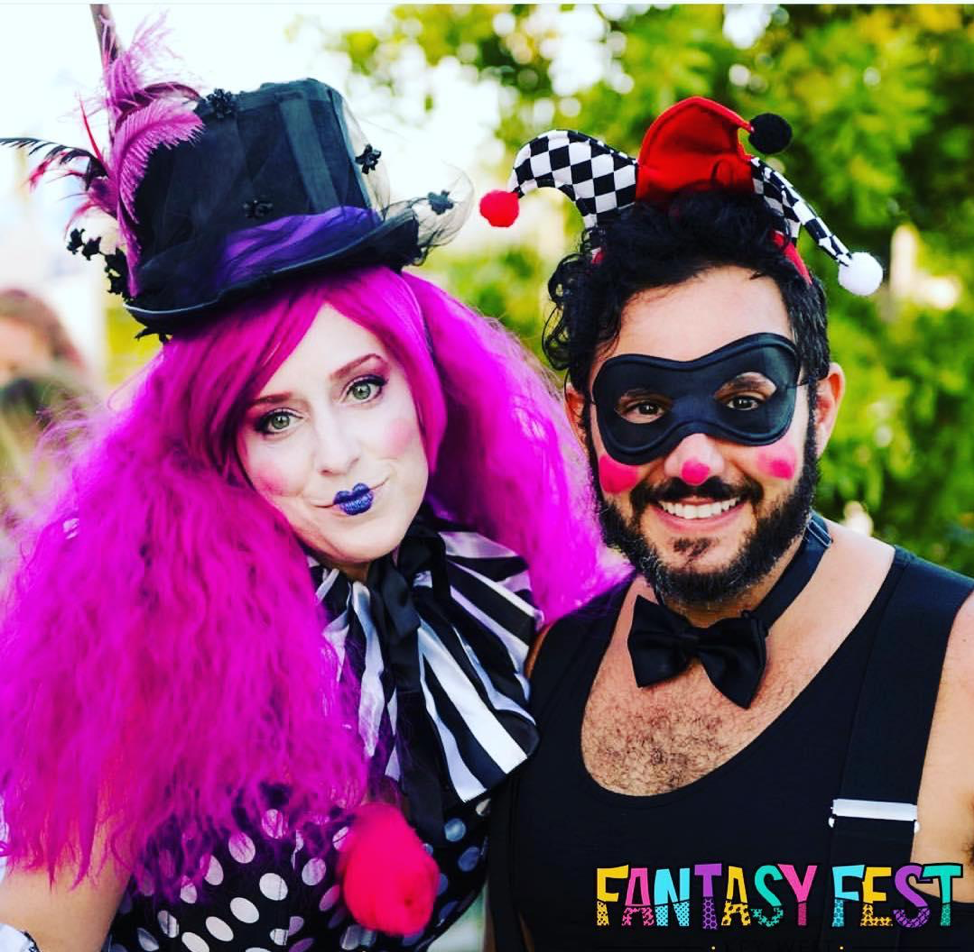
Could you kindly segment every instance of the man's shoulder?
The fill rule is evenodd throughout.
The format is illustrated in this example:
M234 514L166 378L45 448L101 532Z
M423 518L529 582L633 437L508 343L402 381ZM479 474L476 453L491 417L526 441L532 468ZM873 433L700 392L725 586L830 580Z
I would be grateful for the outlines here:
M950 624L950 632L944 664L944 682L962 681L966 686L974 710L974 578L926 559L908 550L898 548L899 558L907 563L909 582L924 613L933 624L939 618L941 624Z

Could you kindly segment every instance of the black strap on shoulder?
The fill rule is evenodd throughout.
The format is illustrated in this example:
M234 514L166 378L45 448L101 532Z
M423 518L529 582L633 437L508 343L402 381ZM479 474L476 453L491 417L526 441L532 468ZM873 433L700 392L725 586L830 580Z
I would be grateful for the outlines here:
M974 581L898 550L891 572L898 572L887 604L881 615L857 708L839 792L832 809L832 865L867 864L897 868L909 862L916 825L916 806L947 643L957 611L974 588ZM888 933L885 948L891 948Z

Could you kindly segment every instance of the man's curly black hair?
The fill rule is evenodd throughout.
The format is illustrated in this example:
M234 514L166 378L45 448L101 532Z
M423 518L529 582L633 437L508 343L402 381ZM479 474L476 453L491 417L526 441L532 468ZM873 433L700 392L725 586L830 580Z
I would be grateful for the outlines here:
M613 219L584 233L579 251L563 258L547 284L555 308L545 328L543 348L554 369L568 371L568 382L580 393L588 396L591 371L599 350L617 340L623 308L635 294L648 289L678 285L715 267L738 266L774 280L785 304L804 374L809 381L825 377L830 363L825 296L821 285L815 277L809 285L771 237L784 226L759 195L716 190L681 193L664 208L637 201Z

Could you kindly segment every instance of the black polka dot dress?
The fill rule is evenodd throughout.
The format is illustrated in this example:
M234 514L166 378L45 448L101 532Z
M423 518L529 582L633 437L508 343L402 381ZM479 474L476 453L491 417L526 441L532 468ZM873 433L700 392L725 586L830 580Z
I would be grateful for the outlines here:
M294 952L345 950L424 950L461 916L479 892L485 877L486 827L489 799L484 799L449 818L444 828L446 845L428 848L440 869L438 893L430 923L420 934L395 938L365 929L354 921L345 907L335 872L347 827L337 822L326 852L312 857L299 834L281 834L279 814L266 817L260 832L237 833L210 858L202 884L184 886L175 902L156 896L152 888L132 881L116 917L104 952L132 952L160 950L188 952L269 952L284 949Z
M271 952L424 950L463 914L481 890L486 874L487 824L491 790L530 754L538 740L527 707L523 662L539 616L532 604L525 565L512 551L423 510L395 556L373 569L365 583L355 582L309 558L313 580L331 619L325 634L337 651L341 678L353 678L361 693L359 733L372 757L372 775L397 785L408 799L411 821L441 871L431 922L419 933L403 937L379 934L354 921L344 904L337 868L349 826L338 811L326 827L287 830L281 810L269 809L259 824L245 824L215 850L200 884L186 883L176 897L165 898L147 882L131 881L116 915L103 952ZM422 688L422 705L408 709L396 689L402 677L415 678ZM416 790L431 790L427 775L434 770L444 795L438 804L417 796ZM409 750L400 754L400 726L408 724ZM398 619L382 603L383 598L401 607ZM415 614L402 618L404 601ZM393 588L405 583L411 598Z

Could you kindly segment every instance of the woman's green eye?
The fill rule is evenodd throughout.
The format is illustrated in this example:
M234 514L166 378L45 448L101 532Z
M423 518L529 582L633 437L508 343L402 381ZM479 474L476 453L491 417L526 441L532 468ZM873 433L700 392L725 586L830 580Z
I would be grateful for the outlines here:
M355 400L364 401L370 398L373 394L374 384L366 381L362 381L353 384L349 389L350 394Z
M265 431L281 432L290 426L291 418L291 414L284 411L275 411L264 418L262 422Z
M361 379L353 382L349 387L347 393L355 402L366 402L375 398L381 390L386 382L383 378L377 377L370 377Z

